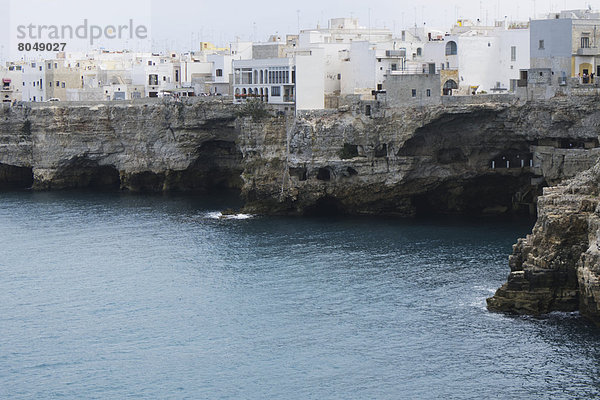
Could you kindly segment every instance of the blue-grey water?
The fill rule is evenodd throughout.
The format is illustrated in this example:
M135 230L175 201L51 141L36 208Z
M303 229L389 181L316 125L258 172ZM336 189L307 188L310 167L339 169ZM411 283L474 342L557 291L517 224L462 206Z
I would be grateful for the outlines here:
M488 313L484 299L506 280L511 244L531 229L531 220L413 220L366 218L311 219L285 218L215 219L215 212L229 205L226 198L199 199L193 196L140 196L119 194L22 192L0 194L0 398L13 399L438 399L590 399L600 396L600 331L575 314L555 314L537 319Z

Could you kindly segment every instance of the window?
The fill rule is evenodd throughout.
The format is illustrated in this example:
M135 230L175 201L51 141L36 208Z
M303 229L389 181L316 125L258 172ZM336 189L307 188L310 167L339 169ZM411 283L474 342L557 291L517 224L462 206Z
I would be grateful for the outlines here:
M60 86L60 82L58 81L56 81L56 87L59 87Z
M52 64L50 63L48 63L48 69L52 69Z
M427 89L426 91L426 95L427 97L431 97L431 89Z
M65 82L62 82L61 84L61 88L65 88L66 87Z
M223 70L221 69L216 69L216 76L218 77L222 77L223 74Z
M586 36L582 36L584 37L581 37L581 48L590 48L590 38Z
M34 68L36 68L36 63L31 63L31 67Z
M52 83L53 82L49 81L49 87L52 87Z
M516 61L516 46L511 46L511 61Z
M397 69L397 65L396 63L392 63L391 66L391 71L396 71Z
M149 77L149 85L158 85L158 75L156 74L150 74Z
M152 61L148 61L148 66L152 66Z
M416 97L417 92L416 89L412 89L412 97Z
M457 55L457 46L456 42L452 41L451 41L446 44L445 54L448 55Z
M274 96L280 96L281 94L280 90L280 86L273 86L271 90L271 95Z
M544 40L539 40L539 44L538 48L539 50L543 50L545 49L544 44Z
M418 47L420 48L417 48L417 56L421 56L422 54L422 48Z

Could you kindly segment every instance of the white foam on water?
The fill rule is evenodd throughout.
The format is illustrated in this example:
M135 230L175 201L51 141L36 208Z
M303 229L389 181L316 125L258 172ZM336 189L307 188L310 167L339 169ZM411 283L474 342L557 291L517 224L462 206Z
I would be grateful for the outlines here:
M248 214L244 214L240 213L241 214L230 215L222 217L225 219L229 219L242 220L253 218L253 215Z
M213 212L209 212L205 214L205 217L211 219L216 219L237 220L243 220L253 218L254 216L250 214L244 214L242 213L230 215L223 215L221 211L217 211Z
M218 211L214 212L209 212L205 214L205 217L211 219L219 219L222 217L222 213Z

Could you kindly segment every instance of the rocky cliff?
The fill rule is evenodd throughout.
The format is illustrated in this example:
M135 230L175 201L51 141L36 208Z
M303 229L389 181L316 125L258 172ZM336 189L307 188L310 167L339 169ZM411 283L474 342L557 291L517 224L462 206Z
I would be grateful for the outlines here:
M592 166L598 156L598 127L600 123L600 107L592 98L575 101L565 99L546 102L470 104L457 101L453 105L394 109L365 107L357 104L338 111L303 114L294 118L265 119L258 122L248 119L241 121L239 143L243 156L243 191L248 202L247 209L253 212L299 214L332 213L411 215L431 212L454 213L495 213L511 211L533 211L536 199L543 186L556 183Z
M39 190L89 187L98 188L118 188L136 191L191 190L211 190L216 187L240 188L250 211L273 214L341 213L407 215L432 212L455 213L498 213L512 211L530 212L543 186L556 183L592 166L598 155L598 127L600 123L600 106L593 98L559 99L543 102L482 102L483 97L455 98L443 106L389 108L375 102L346 104L335 110L294 115L258 113L218 100L114 102L96 104L58 103L0 108L0 187L32 187Z
M241 185L240 153L235 144L237 133L235 129L236 110L234 106L217 101L181 103L152 101L152 102L83 104L75 103L55 103L17 107L2 107L0 118L0 187L31 187L41 190L90 187L95 188L119 188L137 191L188 190L203 190L214 186L237 187Z
M509 261L511 271L507 282L488 301L488 306L491 310L527 314L541 314L553 311L579 311L600 325L600 197L600 163L591 169L564 183L554 187L544 189L544 195L538 199L538 219L531 234L514 245Z

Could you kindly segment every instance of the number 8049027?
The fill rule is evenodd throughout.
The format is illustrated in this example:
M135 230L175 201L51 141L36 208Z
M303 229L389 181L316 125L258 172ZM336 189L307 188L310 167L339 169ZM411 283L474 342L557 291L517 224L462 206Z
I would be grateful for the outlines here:
M35 42L33 43L18 43L17 47L18 51L38 51L42 52L47 51L57 52L60 51L64 51L67 43L55 43L47 42L49 43L39 42Z

